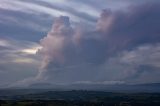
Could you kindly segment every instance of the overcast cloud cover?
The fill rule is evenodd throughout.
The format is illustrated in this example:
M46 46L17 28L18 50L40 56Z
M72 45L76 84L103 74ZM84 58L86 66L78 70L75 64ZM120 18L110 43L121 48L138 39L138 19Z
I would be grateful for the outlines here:
M13 86L26 86L30 84L43 82L57 84L72 84L76 83L95 84L114 84L125 83L130 84L160 82L160 19L160 2L157 0L133 0L101 0L97 1L93 0L36 0L1 0L0 3L0 75L0 87Z

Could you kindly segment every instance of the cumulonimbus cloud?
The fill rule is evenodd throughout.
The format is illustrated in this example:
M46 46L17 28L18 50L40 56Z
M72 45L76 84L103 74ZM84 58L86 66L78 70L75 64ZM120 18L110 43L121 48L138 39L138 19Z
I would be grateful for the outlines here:
M139 53L136 48L147 44L150 45L158 44L160 41L160 29L159 31L160 25L160 4L156 4L150 3L152 4L147 4L131 7L129 7L127 11L112 11L107 9L103 11L94 29L90 30L84 24L84 28L79 28L71 27L69 17L65 16L61 16L56 19L50 32L40 42L42 48L39 52L43 57L42 65L39 73L37 77L39 79L51 82L52 83L71 83L81 81L95 81L99 82L110 81L122 81L120 80L131 81L136 77L131 77L138 74L138 71L134 71L140 66L136 65L130 65L130 67L126 67L127 64L115 61L110 63L110 59L115 57L118 61L120 57L118 56L126 50L129 56L131 51L137 50L135 53ZM140 58L143 60L147 61L146 58L144 60L142 55ZM148 60L156 62L151 59ZM122 71L123 74L119 75ZM152 51L158 53L158 51Z

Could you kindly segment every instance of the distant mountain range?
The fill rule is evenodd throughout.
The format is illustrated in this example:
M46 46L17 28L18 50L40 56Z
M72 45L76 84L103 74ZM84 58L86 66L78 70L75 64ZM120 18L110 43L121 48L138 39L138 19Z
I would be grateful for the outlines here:
M33 84L28 87L30 89L47 89L62 90L88 90L101 91L105 91L114 92L112 91L119 92L160 92L160 83L156 83L140 84L131 85L123 84L116 84L112 85L98 84L76 84L60 85L56 84L44 83L35 83L37 84Z

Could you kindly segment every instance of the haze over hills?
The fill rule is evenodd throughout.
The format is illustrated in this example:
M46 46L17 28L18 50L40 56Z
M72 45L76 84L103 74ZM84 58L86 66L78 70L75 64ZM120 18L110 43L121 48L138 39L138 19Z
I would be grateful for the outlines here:
M29 89L45 89L62 90L88 90L101 91L122 92L160 92L160 83L155 83L139 84L131 84L133 85L125 84L107 84L109 85L105 84L67 84L69 85L65 84L65 85L45 83L35 83L37 84L33 84L26 88Z

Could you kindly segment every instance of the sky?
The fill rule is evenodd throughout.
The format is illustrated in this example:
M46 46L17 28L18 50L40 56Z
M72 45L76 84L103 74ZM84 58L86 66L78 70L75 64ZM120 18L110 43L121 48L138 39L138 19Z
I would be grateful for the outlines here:
M160 0L0 0L0 87L9 87L28 86L32 84L39 83L64 84L129 84L152 83L160 83L160 14Z

